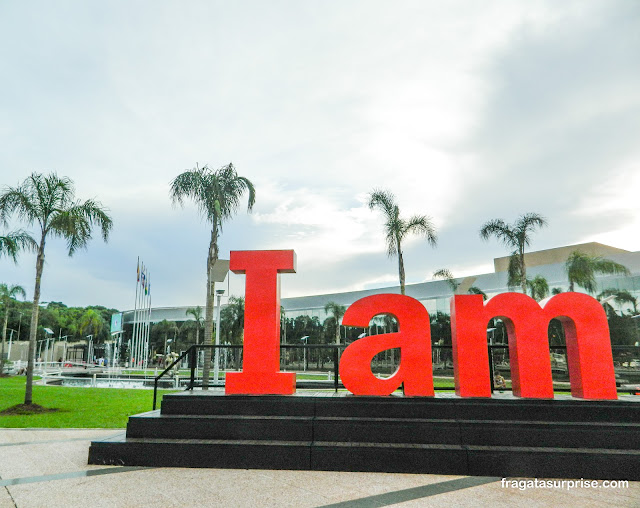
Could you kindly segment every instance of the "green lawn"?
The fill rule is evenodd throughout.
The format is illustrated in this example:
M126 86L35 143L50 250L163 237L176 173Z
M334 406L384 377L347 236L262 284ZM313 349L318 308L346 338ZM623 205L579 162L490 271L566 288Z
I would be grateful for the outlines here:
M59 408L60 412L26 415L0 415L0 428L124 428L130 415L152 410L153 390L70 387L45 386L33 385L33 402L48 408ZM0 378L0 411L15 405L23 403L26 377L21 376ZM453 387L451 380L434 379L435 387ZM159 390L158 408L163 393L173 393L173 390ZM298 378L309 379L316 377L312 374L301 374Z
M49 408L60 408L58 412L27 415L0 415L0 428L124 428L130 415L152 410L153 390L40 386L33 386L33 403ZM0 379L0 411L24 402L25 383L26 379L23 375ZM163 394L173 392L170 390L159 390L159 400Z

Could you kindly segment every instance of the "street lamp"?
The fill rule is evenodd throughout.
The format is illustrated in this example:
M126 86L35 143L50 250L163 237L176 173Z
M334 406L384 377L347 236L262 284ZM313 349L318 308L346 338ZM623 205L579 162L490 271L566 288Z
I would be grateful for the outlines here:
M309 336L304 336L299 339L304 342L303 355L303 371L306 371L306 347L308 344L308 342Z
M49 328L44 327L44 330L46 337L45 360L44 363L44 367L46 370L46 365L48 361L49 355L49 344L50 336L53 336L54 332Z

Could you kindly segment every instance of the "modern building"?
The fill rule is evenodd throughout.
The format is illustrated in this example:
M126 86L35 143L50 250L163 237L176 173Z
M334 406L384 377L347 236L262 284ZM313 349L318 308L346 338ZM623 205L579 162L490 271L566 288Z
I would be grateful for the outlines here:
M565 292L568 288L568 281L565 269L565 263L569 255L576 250L592 255L607 258L625 266L632 272L630 276L613 275L597 276L598 292L608 289L623 290L627 291L640 302L640 252L633 252L594 242L526 253L527 275L532 278L538 275L545 277L551 289L557 288ZM300 315L316 316L322 321L328 316L324 310L325 304L332 301L347 306L365 296L384 293L400 293L400 286L382 288L280 299L288 318L294 318ZM453 294L450 284L445 280L433 280L425 282L406 285L406 294L421 301L430 314L438 312L449 313L449 299ZM469 287L474 286L480 289L489 297L508 291L507 282L508 256L494 259L494 272L455 279L459 285L457 293L465 293ZM185 321L193 318L185 315L187 307L164 307L151 309L150 322L169 321ZM123 322L125 326L133 323L134 311L124 311ZM629 305L620 310L629 311Z

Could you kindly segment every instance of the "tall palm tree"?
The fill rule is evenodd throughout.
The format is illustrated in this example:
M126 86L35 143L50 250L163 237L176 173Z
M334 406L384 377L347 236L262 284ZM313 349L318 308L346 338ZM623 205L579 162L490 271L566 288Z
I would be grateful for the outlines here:
M389 257L398 256L398 265L401 294L405 295L405 273L402 249L402 241L410 234L417 234L425 237L434 248L437 244L437 237L435 228L431 221L430 217L423 215L415 215L407 220L400 217L400 210L396 203L394 194L389 191L374 189L369 196L368 205L370 209L378 209L382 212L385 219L384 231L386 236L387 252Z
M21 286L17 285L6 286L8 285L3 282L0 286L0 302L2 305L4 312L2 335L2 344L0 350L0 375L2 375L4 371L4 355L6 338L9 314L12 307L13 302L17 296L21 296L24 300L26 297L25 289Z
M531 297L537 301L539 301L545 298L549 295L549 286L546 278L540 275L536 275L533 279L527 281L527 285L531 293Z
M35 249L36 245L32 237L26 232L22 230L15 230L17 231L10 232L5 236L0 236L0 257L5 255L11 258L15 264L17 262L17 255L20 249L33 250Z
M525 248L529 246L531 241L530 235L536 228L540 228L547 225L546 219L542 216L536 213L528 213L522 215L512 224L507 224L501 219L490 220L483 225L480 231L480 237L484 240L488 240L491 236L495 236L499 240L506 246L513 250L510 260L509 267L509 279L508 286L513 286L520 285L523 293L527 294L527 285L525 255Z
M330 301L325 305L324 309L327 314L331 314L331 317L335 320L336 328L336 335L335 333L336 344L340 344L340 322L346 311L346 307L342 305L337 304L336 302Z
M192 315L195 321L196 331L196 345L199 344L199 332L201 327L203 323L202 312L202 307L198 306L192 308L188 308L185 313L187 316Z
M211 280L212 268L218 258L219 249L218 242L223 222L231 218L236 212L243 194L248 191L248 212L252 209L255 202L255 190L251 181L238 175L232 163L213 171L205 165L201 168L196 165L194 169L186 171L177 176L170 184L170 196L174 204L183 205L185 198L192 199L196 204L201 214L211 225L210 241L206 264L207 282L205 316L205 324L204 345L212 345L214 293L214 284ZM205 362L203 372L203 387L208 386L211 357L211 349L207 348L205 352Z
M569 283L569 291L574 291L575 285L581 286L589 293L595 293L597 286L595 274L610 275L630 275L630 271L623 265L599 256L593 256L577 250L571 253L565 263L565 268Z
M41 280L44 266L46 241L49 236L64 238L67 242L68 254L70 257L79 249L85 248L92 237L93 226L99 226L105 243L112 227L112 220L100 203L94 200L87 200L83 202L76 200L73 182L67 177L58 177L55 172L48 175L33 173L18 187L6 187L0 197L0 221L5 222L14 213L23 221L30 225L36 225L39 230L40 242L33 241L37 244L36 272L30 331L25 400L25 405L32 405L33 368L38 320Z

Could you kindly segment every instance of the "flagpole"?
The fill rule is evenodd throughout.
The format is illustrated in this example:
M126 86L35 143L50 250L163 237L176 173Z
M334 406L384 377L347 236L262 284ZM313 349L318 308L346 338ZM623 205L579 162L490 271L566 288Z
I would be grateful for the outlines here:
M132 333L130 341L130 346L129 353L130 365L133 367L134 350L135 346L135 341L137 326L137 314L138 296L138 292L140 273L140 260L138 255L137 264L137 273L136 290L134 308L134 317L133 324Z
M151 304L150 281L150 272L147 281L147 288L146 290L148 294L148 302L147 320L146 318L147 324L146 335L144 343L144 356L145 368L147 368L149 359L149 346L150 326Z
M140 307L140 323L138 335L137 352L136 362L137 366L142 366L143 356L143 342L145 333L146 321L145 317L146 313L145 291L146 285L146 268L143 263L143 268L141 276L141 287L140 296L141 300Z
M144 286L145 270L144 263L142 263L140 280L139 303L137 318L138 324L136 335L136 339L134 353L135 365L137 369L140 363L140 340L142 332L143 322L143 315L144 295L143 297Z

